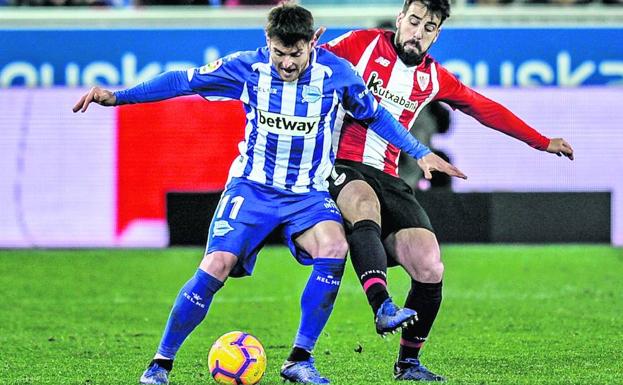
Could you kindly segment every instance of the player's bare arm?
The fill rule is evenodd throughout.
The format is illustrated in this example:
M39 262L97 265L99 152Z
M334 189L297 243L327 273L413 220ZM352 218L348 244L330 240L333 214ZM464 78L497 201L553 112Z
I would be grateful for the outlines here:
M451 176L456 177L463 179L467 179L467 176L460 170L437 155L433 153L430 153L417 160L417 163L424 173L425 178L430 180L432 177L431 171L437 171L445 173Z
M574 157L574 151L570 144L562 138L552 138L546 150L549 153L553 153L560 157L564 155L566 157L573 161Z
M79 111L83 113L86 111L90 103L94 102L100 105L105 106L114 106L116 102L116 98L113 92L99 87L92 87L88 93L84 94L74 106L72 111L75 113Z

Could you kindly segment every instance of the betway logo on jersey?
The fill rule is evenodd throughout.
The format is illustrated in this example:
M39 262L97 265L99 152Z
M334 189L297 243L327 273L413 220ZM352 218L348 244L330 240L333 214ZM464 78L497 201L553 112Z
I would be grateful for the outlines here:
M390 101L398 105L411 112L415 112L418 106L418 102L408 99L401 95L397 95L388 89L383 86L383 80L379 78L378 72L372 72L368 80L367 84L367 88L375 95L379 97Z
M315 135L318 131L320 116L308 117L294 116L278 114L257 109L258 115L257 120L258 128L263 128L269 132L282 135L301 136Z

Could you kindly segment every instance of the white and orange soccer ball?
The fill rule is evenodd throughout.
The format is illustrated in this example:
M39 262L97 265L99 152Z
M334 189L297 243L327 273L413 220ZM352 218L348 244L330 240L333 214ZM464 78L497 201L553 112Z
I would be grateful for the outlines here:
M208 365L211 375L218 383L223 384L253 385L260 381L266 369L266 356L264 348L258 339L250 334L239 331L232 331L218 338L211 348L208 357Z

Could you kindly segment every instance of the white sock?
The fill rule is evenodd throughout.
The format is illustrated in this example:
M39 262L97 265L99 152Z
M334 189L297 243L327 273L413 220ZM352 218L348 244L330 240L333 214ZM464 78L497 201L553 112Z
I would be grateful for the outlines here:
M158 353L156 353L154 357L154 361L156 359L171 360L171 359L162 355Z

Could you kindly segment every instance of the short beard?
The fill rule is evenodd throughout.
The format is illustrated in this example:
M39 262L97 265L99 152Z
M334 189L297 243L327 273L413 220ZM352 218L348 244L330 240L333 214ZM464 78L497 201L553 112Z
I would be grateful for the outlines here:
M427 51L425 51L420 54L411 53L407 53L404 49L403 45L398 45L398 40L399 36L397 34L394 41L394 46L401 61L408 66L414 66L420 64L425 55L426 55Z
M408 66L412 66L420 64L422 60L426 54L426 50L420 54L412 53L406 53L402 46L396 45L396 51L400 60Z
M417 54L407 53L401 48L403 47L395 47L397 48L397 52L399 57L404 64L408 66L414 66L420 64L425 54L425 51L423 54L419 55Z

